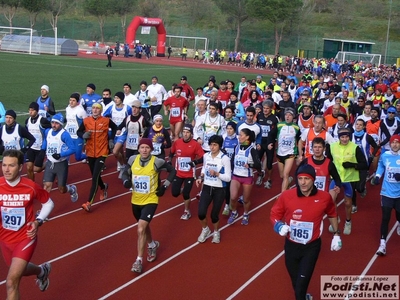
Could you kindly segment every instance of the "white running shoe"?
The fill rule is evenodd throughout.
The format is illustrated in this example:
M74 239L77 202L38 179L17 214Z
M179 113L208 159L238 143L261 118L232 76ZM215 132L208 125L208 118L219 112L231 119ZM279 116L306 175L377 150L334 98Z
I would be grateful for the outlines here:
M131 270L132 272L141 273L142 271L142 261L138 259L138 260L135 261L132 266Z
M153 248L147 248L147 261L150 262L154 261L156 258L157 257L156 252L159 247L160 243L158 241L154 241L155 245Z
M210 227L205 227L207 228L203 228L201 233L198 238L198 242L200 243L204 243L208 236L211 232L212 231L208 228Z
M226 204L222 213L223 214L221 215L228 216L230 212L229 205Z
M182 215L180 219L183 220L189 220L191 217L191 213L189 211L185 211Z
M218 231L214 231L212 241L212 243L220 243L220 232Z
M122 176L125 169L125 165L121 165L120 170L119 168L119 173L118 178L121 179L122 179Z
M352 234L351 233L352 227L352 222L345 221L345 225L344 227L343 234L348 235Z
M352 208L351 213L353 214L357 212L357 206L353 205L352 204Z
M271 189L272 185L272 184L271 180L267 180L264 184L264 188L269 189Z
M381 256L385 256L386 254L386 243L384 239L381 239L379 248L378 249L376 253L377 255Z

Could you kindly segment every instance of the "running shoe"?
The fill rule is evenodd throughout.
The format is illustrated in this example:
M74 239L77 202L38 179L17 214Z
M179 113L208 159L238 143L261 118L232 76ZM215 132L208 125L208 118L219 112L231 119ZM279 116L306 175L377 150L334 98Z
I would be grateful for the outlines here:
M381 239L379 248L378 249L376 253L377 255L381 256L385 256L386 254L386 244L385 240Z
M267 180L264 184L264 188L269 189L271 189L272 185L272 181L271 180Z
M228 224L232 224L234 221L238 216L238 212L231 212L231 214L227 222Z
M397 230L397 234L400 235L400 222L398 222Z
M243 205L244 203L243 195L238 198L238 203L239 203Z
M108 195L108 184L106 183L104 183L105 186L103 190L101 190L100 197L100 201L106 200Z
M227 216L229 216L230 211L229 206L230 205L225 205L224 209L222 213L222 215Z
M366 187L365 187L363 192L360 194L361 198L365 198L366 194L367 196L367 191Z
M352 222L346 221L345 224L343 232L343 234L348 235L350 235L352 228Z
M121 165L117 160L117 171L120 171L121 169Z
M125 165L122 165L120 168L118 178L121 179L122 179L122 175L123 175L125 169Z
M313 296L310 294L306 294L306 300L313 300Z
M257 186L261 186L264 178L265 176L265 172L263 169L261 173L259 173L256 183Z
M138 259L133 263L131 270L133 272L137 273L141 273L142 271L142 261Z
M83 209L88 212L90 212L91 208L91 206L90 202L86 202L86 203L82 205L82 209Z
M220 232L218 231L214 231L212 241L210 242L215 243L220 243Z
M200 243L204 243L208 236L211 232L212 231L208 228L210 227L205 227L207 228L203 228L201 233L198 238L198 242Z
M40 266L44 272L42 276L37 276L36 283L39 287L40 290L43 291L47 290L49 285L49 279L48 277L51 271L51 264L47 262L41 265Z
M243 225L248 225L249 223L249 215L247 214L243 214L243 217L241 223Z
M149 262L153 262L156 258L157 257L156 252L159 247L159 245L160 245L158 241L154 241L155 245L153 248L147 248L147 261Z
M183 220L189 220L191 217L191 213L189 211L185 211L182 215L180 219Z
M357 212L357 206L353 205L352 204L352 208L351 213L353 214Z
M73 191L71 194L71 200L72 202L76 202L78 199L77 187L76 186L72 184L71 186L70 186Z

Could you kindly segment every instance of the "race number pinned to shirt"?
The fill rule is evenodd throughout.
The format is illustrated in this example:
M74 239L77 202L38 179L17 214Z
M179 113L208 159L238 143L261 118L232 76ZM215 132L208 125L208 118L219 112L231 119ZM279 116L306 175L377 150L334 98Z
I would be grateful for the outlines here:
M311 239L313 234L313 226L314 226L313 222L296 221L291 219L290 222L290 239L295 242L303 244L307 244Z
M157 155L161 154L161 149L162 143L157 143L153 142L152 145L153 143L153 148L154 150L150 153L153 155Z
M181 112L180 107L174 107L172 108L171 109L171 116L174 117L179 117Z
M127 136L127 140L126 142L127 148L133 149L137 149L138 148L139 138L139 134L128 134Z
M19 208L15 208L1 207L2 223L3 228L9 230L13 231L17 231L24 225L26 221L25 218L25 208L23 207Z
M140 175L142 176L136 175L138 176L133 176L133 187L135 192L143 194L146 194L150 192L150 177L148 176Z
M314 184L318 190L326 191L325 190L326 177L324 176L316 176L316 178L314 182Z
M218 172L217 166L213 165L206 165L205 168L205 182L207 181L212 182L216 182L218 179L216 175L211 175L211 172L209 171L213 171Z
M236 170L245 170L248 169L244 166L247 164L247 160L248 160L246 156L242 155L235 155L234 160L234 166Z
M190 171L191 167L189 163L191 162L191 158L189 157L178 157L178 170L186 172Z
M270 126L268 125L261 125L262 131L262 137L268 137L268 135L270 131Z
M52 155L57 153L58 145L59 147L58 143L51 143L47 145L47 147L46 152L47 156L52 156Z

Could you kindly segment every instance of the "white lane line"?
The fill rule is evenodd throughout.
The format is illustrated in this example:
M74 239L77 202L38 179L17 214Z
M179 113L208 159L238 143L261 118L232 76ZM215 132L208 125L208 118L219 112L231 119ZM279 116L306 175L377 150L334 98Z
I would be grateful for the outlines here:
M241 286L232 294L226 299L229 300L230 300L234 298L255 280L265 271L270 267L281 257L282 257L285 252L284 250L282 251L266 265L261 269L247 281ZM344 201L344 199L342 199L337 205L338 208ZM325 214L324 219L327 217Z
M100 298L98 299L106 299L110 297L125 288L142 278L150 274L182 254L183 254L201 243L197 242L196 242L191 245L184 249L183 249L154 267L137 277L129 281ZM255 211L262 207L268 203L276 199L280 194L281 193L279 193L250 211L248 212L250 213ZM222 231L228 227L232 225L227 224L219 229ZM237 218L236 222L244 216L240 216L242 217ZM208 240L208 238L213 235L211 233L207 238Z
M359 285L366 274L372 266L375 261L379 256L374 253L374 254L369 262L361 274L361 275L357 276L360 278L352 285ZM394 226L393 226L388 235L386 240L386 244L389 241L394 232L397 228L398 224L398 222L395 222ZM352 297L355 291L353 290L349 292L348 296L346 296L345 300L347 300L354 297Z

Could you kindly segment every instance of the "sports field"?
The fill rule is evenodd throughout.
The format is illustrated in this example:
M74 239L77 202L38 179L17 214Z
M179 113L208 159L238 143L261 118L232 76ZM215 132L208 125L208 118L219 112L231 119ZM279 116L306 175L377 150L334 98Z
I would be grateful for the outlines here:
M2 87L0 91L0 100L4 105L6 109L13 109L18 113L27 111L30 102L36 100L40 95L40 88L44 83L50 87L50 95L54 102L57 110L65 109L68 104L69 96L74 92L85 93L86 85L93 82L96 86L96 93L100 94L104 88L110 88L113 94L118 91L122 91L123 83L131 83L133 94L137 91L142 80L146 80L150 85L152 76L157 75L160 83L169 91L173 83L179 83L181 75L187 75L189 84L194 88L205 85L210 75L214 75L218 81L230 79L237 83L242 75L241 71L211 70L196 68L188 61L185 67L157 64L146 64L144 59L137 63L134 58L127 59L119 58L113 59L113 68L106 68L106 59L104 55L83 57L68 57L62 56L17 54L0 52L0 63L2 70ZM199 67L203 65L196 63ZM256 69L253 74L257 74ZM156 60L161 58L152 58Z

